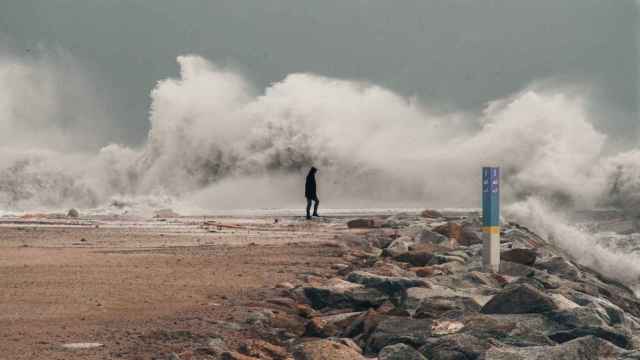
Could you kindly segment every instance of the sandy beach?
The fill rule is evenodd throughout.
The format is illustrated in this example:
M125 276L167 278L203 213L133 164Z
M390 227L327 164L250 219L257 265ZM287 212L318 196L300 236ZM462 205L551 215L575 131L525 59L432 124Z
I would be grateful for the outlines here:
M150 220L59 220L43 218L4 218L0 230L0 326L0 357L9 359L103 359L107 358L150 359L181 349L181 344L190 342L196 337L223 335L229 339L241 339L243 335L223 326L238 314L245 315L281 282L299 283L299 274L330 272L328 265L339 260L341 250L329 244L338 233L345 231L344 221L327 219L307 223L296 217L251 217L193 218ZM94 342L104 345L97 348L84 350L67 350L63 344Z

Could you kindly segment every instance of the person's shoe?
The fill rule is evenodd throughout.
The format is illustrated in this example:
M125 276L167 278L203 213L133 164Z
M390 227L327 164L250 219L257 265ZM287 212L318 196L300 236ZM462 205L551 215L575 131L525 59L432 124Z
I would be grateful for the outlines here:
M313 216L315 217L319 217L321 216L316 213L314 213Z
M312 219L311 216L307 215L306 218L307 220L311 220Z

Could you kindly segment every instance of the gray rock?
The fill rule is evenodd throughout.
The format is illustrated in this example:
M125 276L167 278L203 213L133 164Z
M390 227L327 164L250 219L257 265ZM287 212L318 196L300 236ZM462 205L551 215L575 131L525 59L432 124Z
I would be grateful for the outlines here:
M364 236L365 238L371 246L381 249L387 248L394 240L394 236L396 236L395 232L387 229L370 229Z
M438 285L432 285L432 288L416 287L407 289L402 300L402 308L407 311L413 314L420 306L424 301L428 301L432 298L437 297L452 297L459 296L459 293L448 288Z
M251 312L251 313L247 315L246 322L249 324L268 323L273 316L275 314L270 310L266 309L262 309L262 310Z
M167 360L181 360L179 356L175 353L171 352L173 353L171 353L167 356Z
M539 346L520 348L500 348L494 347L487 351L485 355L485 360L592 360L619 359L627 352L604 340L591 336L587 336L555 346Z
M343 234L340 239L340 243L344 244L348 248L353 248L360 249L364 251L371 252L377 250L379 250L376 244L372 244L370 240L366 236L353 234Z
M412 347L405 344L396 344L394 345L390 345L383 348L378 355L378 360L427 360L426 358Z
M385 347L391 345L402 343L415 347L419 347L426 343L431 335L432 321L427 319L412 319L404 317L387 317L379 322L379 324L371 335L367 343L366 351L372 353L377 353Z
M302 343L294 348L293 354L294 360L325 360L330 359L353 360L366 360L359 352L351 347L336 341L326 339L324 340L314 340Z
M537 258L537 254L534 250L528 249L512 249L501 252L500 256L502 260L520 264L530 266L534 265Z
M332 337L327 339L344 345L353 349L359 353L362 354L362 349L353 339L349 338L344 338Z
M371 307L377 307L387 300L388 296L376 289L372 288L366 288L362 285L337 279L333 279L323 286L312 286L304 288L304 294L313 308L320 309L328 307L341 308L367 309Z
M466 262L470 260L470 256L469 255L466 251L460 250L453 250L455 251L450 251L445 255L451 256L455 256L464 259L464 262Z
M391 257L396 257L409 251L409 248L412 243L411 238L404 236L394 240L385 250L384 248L384 254Z
M411 216L409 214L403 213L399 213L401 214L396 214L386 219L382 225L382 227L387 228L392 228L396 229L409 226L411 222L410 221Z
M637 351L630 351L618 357L618 360L640 360L640 350L635 350Z
M383 276L361 271L356 271L351 273L347 276L347 280L353 283L360 284L368 288L371 288L379 290L386 294L393 295L412 287L429 287L430 285L426 280L418 278L398 277Z
M633 340L630 333L626 333L612 328L600 327L584 327L563 331L559 331L548 335L550 339L558 343L564 343L579 338L587 336L592 336L600 338L609 342L619 347L626 349L631 349L633 346Z
M463 226L461 232L460 239L458 239L458 245L469 246L480 244L483 242L480 231L476 230L469 226Z
M529 285L524 284L522 285L510 286L496 294L488 303L483 306L481 312L487 314L512 314L535 313L542 313L557 310L557 306L554 302L552 298L546 295L540 291Z
M428 230L423 230L417 234L414 240L415 244L437 244L448 243L449 238L441 234L434 231Z
M373 219L355 219L347 222L347 227L350 228L373 228L380 227L377 225L381 225L382 224L377 224L375 220Z
M562 278L574 281L581 279L580 271L574 264L567 260L561 257L555 257L550 259L543 262L536 263L536 268L544 270L551 274L557 275Z
M222 338L210 338L207 343L207 349L214 355L219 356L223 353L228 350Z
M497 289L502 287L504 284L504 282L501 282L502 277L496 276L496 274L488 273L477 271L471 271L466 274L464 278L472 284L472 285L477 286L479 285Z
M348 313L343 313L325 316L318 316L311 319L307 324L305 336L314 337L330 337L335 336L342 332L355 320L363 313L361 312L352 312Z
M553 312L549 317L566 328L591 327L602 327L610 325L612 323L606 311L594 304L588 304L588 305L568 310Z
M493 315L477 314L470 313L464 315L464 333L471 335L486 341L490 341L497 340L506 345L521 347L532 346L554 345L557 344L546 336L546 331L557 329L556 324L552 321L548 320L544 314L513 314L503 315L497 314Z
M500 260L499 273L502 275L517 277L523 277L532 274L535 270L534 268L524 265L504 260Z
M442 218L443 216L441 212L431 209L425 209L427 210L423 210L420 215L425 218Z
M401 262L408 263L414 266L425 266L431 264L434 256L431 252L425 251L415 251L411 251L403 252L398 255L394 257L394 260ZM445 262L444 260L441 262Z
M415 274L413 272L405 270L396 264L392 262L386 261L377 261L373 266L367 269L367 272L378 275L396 277L415 277Z
M434 254L431 259L429 263L429 265L438 265L447 263L452 262L457 262L461 264L465 264L466 263L466 259L464 257L446 254Z
M640 325L637 320L631 316L626 314L624 310L606 299L596 297L576 291L569 295L573 301L582 306L583 309L589 309L604 321L607 325L616 326L620 325L625 326L630 325L640 329Z
M478 359L491 347L491 343L487 341L468 334L460 333L446 336L430 338L423 346L419 348L419 352L423 354L430 360L457 360Z
M480 306L474 299L467 297L461 297L457 296L451 297L443 297L438 296L427 299L427 301L422 301L415 313L414 318L429 318L436 319L442 317L452 318L462 316L463 314L476 313L480 311Z

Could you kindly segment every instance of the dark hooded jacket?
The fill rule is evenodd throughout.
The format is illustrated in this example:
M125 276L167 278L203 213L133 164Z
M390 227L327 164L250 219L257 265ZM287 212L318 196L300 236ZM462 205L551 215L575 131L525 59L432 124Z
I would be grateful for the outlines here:
M317 169L314 167L312 167L309 172L306 178L305 189L305 197L309 199L316 199L317 197L317 190L315 176Z

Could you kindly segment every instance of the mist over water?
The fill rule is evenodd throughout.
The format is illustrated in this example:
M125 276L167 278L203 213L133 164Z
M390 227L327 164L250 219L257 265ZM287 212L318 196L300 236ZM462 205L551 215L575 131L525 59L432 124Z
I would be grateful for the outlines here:
M640 272L634 259L598 245L594 237L566 224L561 213L579 209L610 207L621 209L630 219L637 219L640 202L640 147L617 153L605 153L606 135L596 130L586 105L587 95L571 89L534 86L489 104L481 114L437 113L415 99L403 97L377 85L304 73L292 74L263 90L254 88L241 74L211 63L196 55L179 56L180 76L159 81L151 94L150 131L146 143L136 149L111 143L95 153L82 145L93 137L92 132L78 125L86 118L106 124L105 113L89 90L90 85L69 68L70 61L25 61L9 57L0 58L0 108L0 208L5 212L49 211L70 208L125 209L142 212L169 206L183 213L199 213L219 209L299 207L302 202L304 175L311 164L319 168L320 199L326 207L478 207L480 167L495 164L503 168L503 197L509 215L574 253L579 259L606 272L638 279Z

